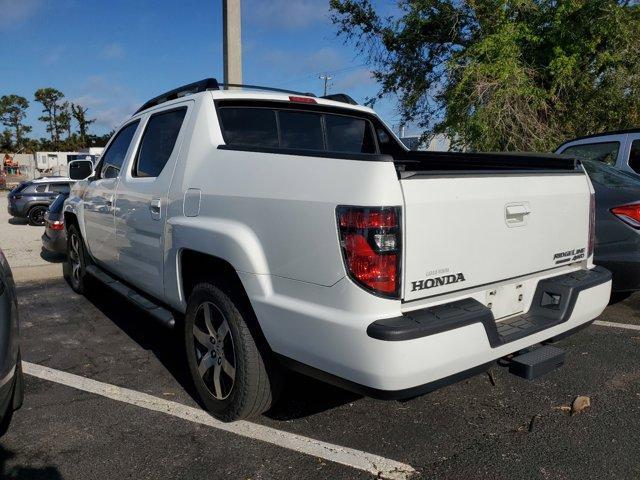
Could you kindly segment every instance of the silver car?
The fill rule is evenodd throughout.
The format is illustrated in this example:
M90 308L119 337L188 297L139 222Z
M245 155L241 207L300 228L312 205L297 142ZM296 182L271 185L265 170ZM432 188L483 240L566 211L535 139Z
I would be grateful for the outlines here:
M23 392L23 386L19 344L18 309L12 272L2 250L0 250L0 437L7 431L14 411L22 406Z

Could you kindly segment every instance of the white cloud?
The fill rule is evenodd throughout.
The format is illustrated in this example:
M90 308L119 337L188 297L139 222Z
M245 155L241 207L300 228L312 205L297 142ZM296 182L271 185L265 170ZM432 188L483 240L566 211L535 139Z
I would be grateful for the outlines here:
M37 13L41 5L41 0L0 0L0 30L11 28L25 21Z
M295 75L307 74L314 75L326 72L330 72L345 67L347 63L341 53L337 49L330 47L324 47L314 53L302 54L280 50L273 50L265 51L261 58L263 62L268 64L270 69L274 71L280 71Z
M361 87L373 85L376 83L374 78L372 72L365 68L363 68L348 73L346 72L343 74L339 73L334 75L332 91L346 91Z
M119 59L124 57L124 51L123 46L119 43L115 42L107 45L103 48L102 52L102 56L107 59Z
M109 131L121 125L141 104L127 88L112 81L106 77L101 75L95 75L87 78L85 85L80 90L80 94L70 100L72 102L90 110L87 114L89 118L95 118L97 122L93 125L99 130Z
M245 5L243 12L249 23L264 26L266 25L272 28L278 28L297 29L307 27L315 23L326 21L328 17L329 10L328 1L316 0L249 0Z
M50 66L58 63L61 57L65 50L64 46L59 45L55 47L47 53L44 57L42 61L45 66Z

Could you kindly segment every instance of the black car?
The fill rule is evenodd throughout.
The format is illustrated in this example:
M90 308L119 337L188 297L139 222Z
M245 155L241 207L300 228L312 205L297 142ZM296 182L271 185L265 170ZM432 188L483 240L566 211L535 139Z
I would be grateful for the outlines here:
M59 194L64 193L69 194L72 180L64 177L48 177L21 183L8 194L8 213L15 217L28 219L30 225L44 225L44 216L49 206Z
M69 194L59 194L49 207L45 215L45 232L41 237L44 250L58 254L66 254L67 245L66 232L64 226L64 220L63 211L64 201L68 198Z
M612 300L620 299L634 291L640 290L640 175L621 171L598 161L583 160L582 162L592 182L595 192L596 214L596 241L594 255L594 263L608 269L613 275Z
M11 270L1 250L0 251L0 436L6 432L14 412L22 405L23 389L22 374L18 336L18 322L17 303L14 283Z

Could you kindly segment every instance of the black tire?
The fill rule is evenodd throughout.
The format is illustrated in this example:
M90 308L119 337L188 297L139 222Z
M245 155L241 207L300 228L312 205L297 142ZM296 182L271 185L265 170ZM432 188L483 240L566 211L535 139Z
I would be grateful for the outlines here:
M63 265L63 271L64 277L67 282L75 292L82 295L87 291L86 282L86 268L88 264L88 258L82 237L76 225L72 224L67 227L67 257L66 261Z
M224 421L232 421L257 416L268 410L274 403L279 393L282 381L279 366L275 364L270 351L256 330L256 320L252 313L211 283L200 283L195 286L189 298L184 324L184 339L188 365L195 387L205 408L216 417Z
M45 222L44 217L48 207L40 205L29 208L31 209L28 212L27 217L28 221L31 226L44 226Z

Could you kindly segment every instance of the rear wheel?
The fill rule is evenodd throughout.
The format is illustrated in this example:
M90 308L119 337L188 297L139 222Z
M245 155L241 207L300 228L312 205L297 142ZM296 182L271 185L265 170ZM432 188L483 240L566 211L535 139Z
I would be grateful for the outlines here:
M33 206L29 211L27 216L30 225L35 226L43 226L45 223L44 217L47 210L47 206Z
M199 283L194 289L189 299L185 321L184 338L189 369L197 391L206 408L214 415L224 421L231 421L256 416L268 410L276 399L281 383L279 370L272 360L270 352L258 337L254 329L250 328L249 324L254 321L252 314L215 286L209 283Z
M67 260L63 266L64 277L75 292L79 294L84 294L86 290L85 279L86 274L87 258L82 238L76 225L71 224L67 228Z

